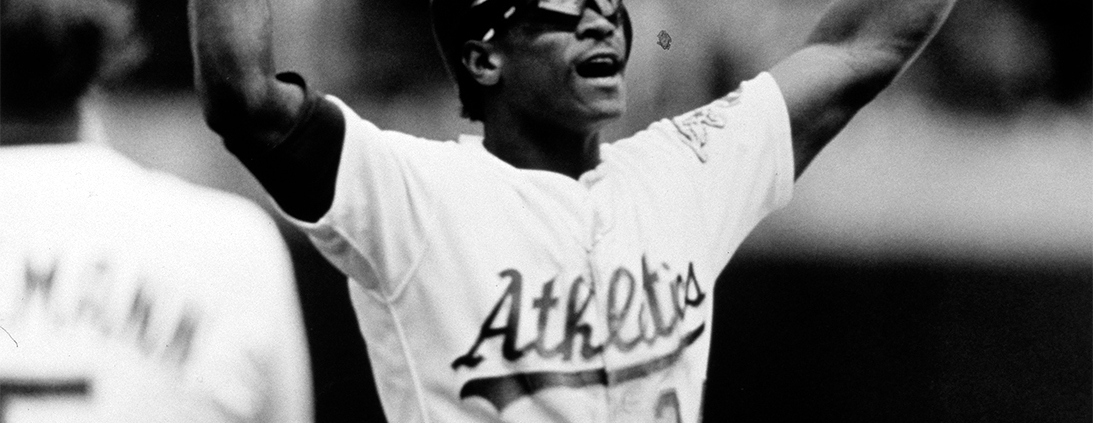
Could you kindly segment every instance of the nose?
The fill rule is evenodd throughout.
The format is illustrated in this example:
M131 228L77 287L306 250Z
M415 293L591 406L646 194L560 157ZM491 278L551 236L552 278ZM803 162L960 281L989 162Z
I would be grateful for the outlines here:
M582 38L607 39L614 35L618 27L618 17L619 13L615 13L608 17L590 7L585 7L582 13L580 22L578 23L577 32L578 36Z

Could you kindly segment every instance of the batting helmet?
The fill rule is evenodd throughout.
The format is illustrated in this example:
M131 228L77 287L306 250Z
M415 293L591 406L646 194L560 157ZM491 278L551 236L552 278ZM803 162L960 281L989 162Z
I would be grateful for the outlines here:
M632 27L627 11L621 0L432 0L431 5L432 22L435 38L449 73L456 81L464 107L463 115L473 120L482 120L481 112L477 97L477 88L462 65L462 50L465 43L471 40L488 41L510 21L525 12L536 8L578 17L582 14L586 2L595 2L600 12L607 16L618 14L622 25L626 42L626 55L629 56L632 40Z

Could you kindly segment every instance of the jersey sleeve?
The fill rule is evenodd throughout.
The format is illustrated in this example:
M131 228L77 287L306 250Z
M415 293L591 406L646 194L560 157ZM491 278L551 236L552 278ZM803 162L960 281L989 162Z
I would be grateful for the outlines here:
M448 143L425 140L394 131L384 131L362 118L336 97L327 96L322 100L335 107L321 109L335 112L344 126L341 155L338 162L332 203L326 213L313 223L296 219L290 214L286 214L291 221L307 233L320 252L340 270L368 289L376 290L383 296L388 295L407 278L424 254L428 239L426 227L435 208L432 204L437 198L426 194L445 171L447 158L443 151ZM318 117L326 121L330 117Z
M247 300L221 305L224 313L222 323L233 326L235 333L221 332L226 337L222 343L250 341L249 350L245 352L245 362L251 366L250 382L263 394L259 402L262 406L257 412L255 421L272 422L311 422L314 416L311 370L304 322L291 261L287 248L273 220L258 207L240 200L239 222L233 226L237 229L223 231L238 240L247 240L239 256L244 257L246 253L252 258L239 265L234 281L244 286L236 289L239 298ZM220 293L230 291L222 287ZM251 320L251 324L241 324L247 320ZM220 372L231 372L230 368Z
M769 213L786 205L792 196L794 168L789 116L782 94L775 81L768 73L762 73L754 79L745 82L735 91L702 107L676 117L655 122L650 127L631 138L617 142L612 147L633 159L630 166L654 175L646 179L650 185L683 184L687 189L658 189L665 195L654 201L667 203L669 207L696 207L700 209L691 225L698 225L712 262L720 269L752 229Z
M344 130L343 120L336 105L324 100L322 93L309 89L302 76L287 71L276 76L282 82L298 85L305 94L305 100L301 106L300 117L285 137L273 143L267 144L245 139L224 138L224 144L259 181L283 212L298 219L313 222L328 210L333 197L334 183L341 153Z
M272 218L254 203L238 196L186 185L172 176L156 176L144 189L161 193L135 192L129 195L157 205L141 208L144 213L158 218L131 219L126 222L145 222L129 230L143 235L156 248L145 246L142 250L171 251L173 255L160 258L170 260L172 267L158 266L145 271L149 282L155 280L155 286L146 288L149 309L156 313L179 309L176 325L192 333L191 348L185 374L185 388L214 402L222 417L216 421L279 422L311 422L314 416L310 363L301 306L288 249ZM184 302L188 305L167 307L172 301ZM172 221L190 223L169 225L157 224ZM144 262L155 263L151 255ZM183 273L176 268L193 269Z

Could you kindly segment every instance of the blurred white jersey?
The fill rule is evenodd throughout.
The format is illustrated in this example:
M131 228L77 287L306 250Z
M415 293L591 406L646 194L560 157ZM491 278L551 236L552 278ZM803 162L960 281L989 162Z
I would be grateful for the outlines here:
M682 116L660 121L630 138L601 147L602 164L575 180L553 172L517 169L485 151L479 138L465 137L459 143L427 141L396 132L381 131L332 97L344 116L346 129L333 206L316 224L297 222L334 264L351 277L351 292L387 417L393 422L695 422L700 421L710 341L714 282L741 241L763 217L790 201L794 173L788 114L779 88L765 73L728 96Z
M80 144L52 146L0 147L0 422L301 422L313 419L310 373L302 322L287 251L271 219L254 205L237 197L188 184L170 176L147 171L101 145Z

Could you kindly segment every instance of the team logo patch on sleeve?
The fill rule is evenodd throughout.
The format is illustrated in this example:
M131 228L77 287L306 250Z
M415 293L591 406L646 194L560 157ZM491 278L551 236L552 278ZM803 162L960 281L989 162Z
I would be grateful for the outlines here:
M693 111L672 119L672 123L683 137L683 141L693 150L701 162L705 163L709 159L705 147L709 140L711 129L723 129L727 125L729 109L740 103L741 90L739 89L724 97Z

